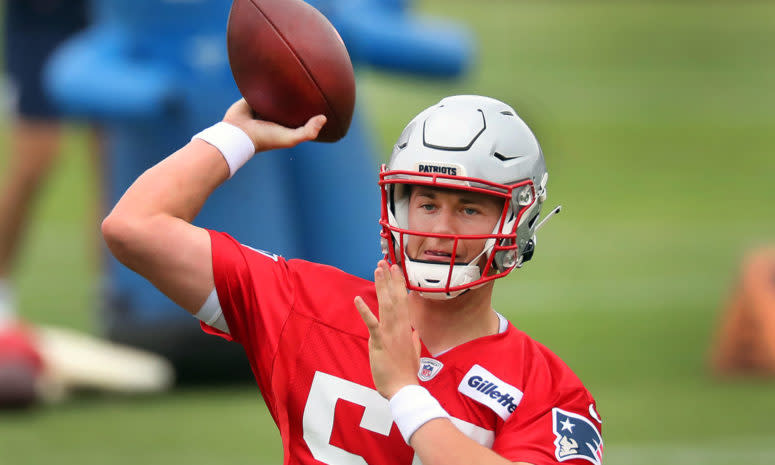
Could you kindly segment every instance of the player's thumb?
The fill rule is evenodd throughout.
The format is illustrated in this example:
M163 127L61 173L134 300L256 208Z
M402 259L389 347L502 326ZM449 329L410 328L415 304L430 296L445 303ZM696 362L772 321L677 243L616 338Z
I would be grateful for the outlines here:
M304 127L306 134L309 140L315 139L318 135L320 131L327 121L326 116L321 114L313 117L308 120Z
M419 335L417 331L416 330L412 330L412 340L416 355L417 359L419 360L421 353L421 343Z

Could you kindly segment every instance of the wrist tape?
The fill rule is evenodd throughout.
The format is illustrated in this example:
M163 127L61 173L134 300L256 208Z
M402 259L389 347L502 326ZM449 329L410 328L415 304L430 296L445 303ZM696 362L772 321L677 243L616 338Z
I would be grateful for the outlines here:
M412 435L423 425L432 419L441 418L450 418L449 414L443 409L439 403L425 388L418 385L407 385L400 389L389 401L393 418L406 443L408 444Z
M230 179L237 170L241 168L256 152L254 144L248 135L241 129L231 124L224 122L220 122L208 128L193 136L191 140L200 139L215 147L219 150L229 166L230 174Z

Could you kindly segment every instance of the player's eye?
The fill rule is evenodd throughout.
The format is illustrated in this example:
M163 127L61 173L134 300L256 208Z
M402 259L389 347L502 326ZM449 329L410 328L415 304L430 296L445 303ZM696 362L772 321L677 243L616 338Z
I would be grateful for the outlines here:
M421 208L426 211L431 211L435 210L436 206L434 204L426 203L425 204L421 204L420 208Z
M464 207L463 209L463 213L468 216L470 216L475 215L479 213L479 210L475 208L469 207Z

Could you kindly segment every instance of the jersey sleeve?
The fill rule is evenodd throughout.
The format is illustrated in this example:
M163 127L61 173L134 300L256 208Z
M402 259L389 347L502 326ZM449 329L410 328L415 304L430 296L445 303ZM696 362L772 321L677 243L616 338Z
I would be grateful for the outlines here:
M239 343L243 346L260 385L268 381L271 371L271 364L278 347L281 331L293 307L296 283L287 261L280 256L243 245L227 234L213 231L209 231L212 249L212 262L215 285L221 308L229 329L229 335L202 323L202 327L204 331Z
M515 413L503 425L496 435L493 450L509 460L527 462L536 465L561 464L588 465L601 465L603 452L602 421L597 411L594 399L578 378L559 359L542 361L555 367L541 371L530 379L523 398Z

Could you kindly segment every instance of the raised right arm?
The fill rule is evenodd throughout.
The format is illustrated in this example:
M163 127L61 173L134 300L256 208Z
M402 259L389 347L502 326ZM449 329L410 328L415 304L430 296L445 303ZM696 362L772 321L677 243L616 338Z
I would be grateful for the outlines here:
M195 139L141 175L129 188L102 224L102 232L109 249L120 262L144 277L172 300L192 314L197 312L214 287L210 239L207 231L191 224L209 196L230 174L229 166L219 150L203 140ZM302 142L314 139L325 122L324 116L312 117L303 128L292 129L252 118L250 108L244 100L239 100L227 112L224 121L242 129L252 140L256 152L295 146Z

